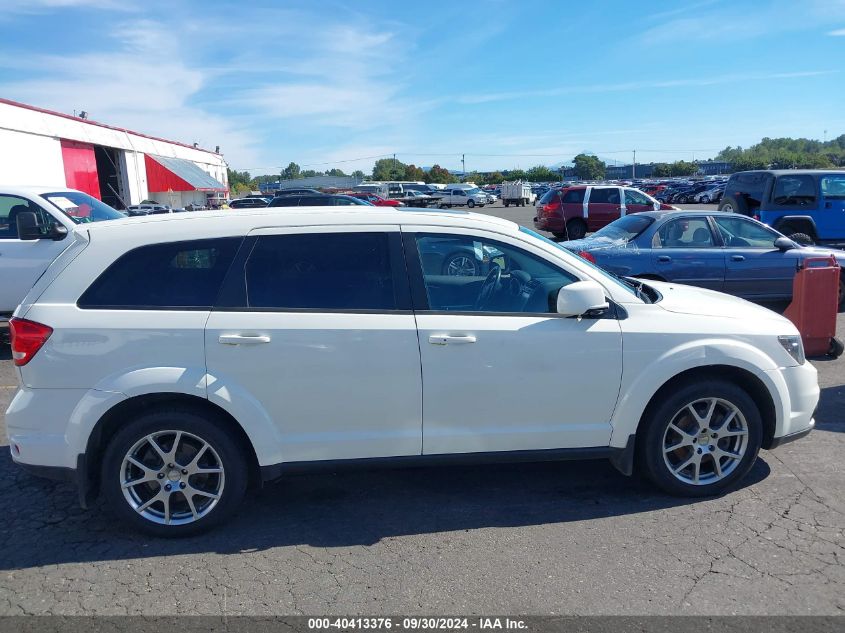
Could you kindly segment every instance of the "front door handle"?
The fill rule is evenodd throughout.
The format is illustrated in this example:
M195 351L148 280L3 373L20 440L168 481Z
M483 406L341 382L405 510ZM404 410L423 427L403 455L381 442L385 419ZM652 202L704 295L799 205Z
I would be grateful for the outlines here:
M252 345L265 344L270 342L271 338L265 335L253 335L231 334L220 335L218 339L220 344L229 345Z
M732 255L731 258L732 261L740 262L745 260L745 257L741 255Z
M658 262L671 262L671 257L666 255L662 255L658 256Z
M463 344L476 343L476 337L472 335L463 335L459 336L445 335L431 335L429 338L429 343L436 345Z

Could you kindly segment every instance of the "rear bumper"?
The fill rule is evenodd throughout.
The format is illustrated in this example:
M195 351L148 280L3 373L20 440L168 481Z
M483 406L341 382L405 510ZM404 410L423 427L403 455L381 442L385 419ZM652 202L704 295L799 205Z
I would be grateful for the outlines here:
M536 229L549 232L565 232L565 223L563 218L555 216L538 216L534 218L534 225Z

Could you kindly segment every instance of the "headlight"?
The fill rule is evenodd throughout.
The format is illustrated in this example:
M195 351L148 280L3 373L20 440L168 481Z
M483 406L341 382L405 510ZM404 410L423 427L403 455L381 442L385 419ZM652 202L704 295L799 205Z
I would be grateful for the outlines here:
M805 355L801 337L797 335L786 335L778 337L778 341L791 357L795 360L798 365L801 365L805 363Z

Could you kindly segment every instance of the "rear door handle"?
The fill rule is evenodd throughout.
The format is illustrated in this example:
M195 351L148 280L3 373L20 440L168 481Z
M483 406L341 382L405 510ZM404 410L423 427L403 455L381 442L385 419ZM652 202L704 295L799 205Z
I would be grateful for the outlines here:
M661 255L659 256L658 257L658 261L661 262L671 262L671 257L666 255Z
M731 258L732 261L735 261L740 262L745 260L745 257L741 255L732 255Z
M231 345L252 345L265 344L270 342L271 338L265 335L251 335L229 334L227 335L220 335L218 340L220 344Z
M475 343L477 339L472 335L463 335L459 336L445 335L431 335L429 338L429 343L436 345L465 344Z

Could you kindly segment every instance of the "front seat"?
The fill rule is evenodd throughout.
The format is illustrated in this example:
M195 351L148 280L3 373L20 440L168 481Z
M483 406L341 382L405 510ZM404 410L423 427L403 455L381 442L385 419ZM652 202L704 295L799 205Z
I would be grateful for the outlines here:
M708 228L700 227L694 231L692 239L692 243L697 247L703 247L707 246L711 244L711 234Z
M9 212L8 219L8 228L6 237L11 238L18 238L17 218L20 213L31 211L28 206L24 204L19 204L12 207Z

